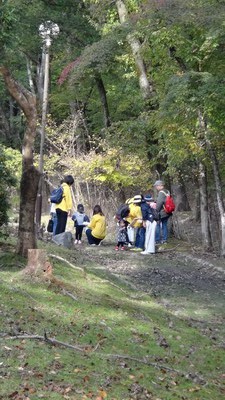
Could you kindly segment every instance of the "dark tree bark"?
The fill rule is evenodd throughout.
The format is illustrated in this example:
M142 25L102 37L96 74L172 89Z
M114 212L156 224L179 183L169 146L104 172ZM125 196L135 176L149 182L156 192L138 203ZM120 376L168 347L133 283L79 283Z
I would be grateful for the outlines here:
M213 171L215 185L216 191L217 203L220 217L221 237L221 242L220 255L225 258L225 209L222 191L222 186L219 167L218 161L214 150L209 139L207 137L207 129L206 131L206 145L211 159Z
M103 110L104 121L104 125L106 128L110 126L110 121L109 110L108 105L106 92L104 84L102 79L100 76L96 76L95 79L99 93Z
M28 251L31 247L33 249L37 248L34 218L35 214L35 206L40 175L39 171L33 166L33 146L36 133L37 118L36 97L30 92L18 83L11 75L9 71L6 67L1 67L0 72L2 75L6 86L10 94L16 101L25 114L27 124L23 140L22 149L22 174L20 188L20 204L19 227L17 247L17 253L23 256L27 257Z
M198 190L195 195L195 202L194 217L196 222L201 222L201 218L200 205L200 193Z
M205 166L201 163L199 163L199 181L200 199L201 221L202 240L202 244L205 250L209 250L212 249L212 244L210 232L209 221L208 200L207 185L206 170Z
M172 194L174 197L176 205L176 211L190 211L190 206L187 197L186 191L183 182L182 182L175 184L171 184L171 190Z
M214 179L216 191L217 203L220 216L221 234L221 244L220 253L222 257L225 257L225 208L222 191L222 186L219 167L218 161L213 147L210 138L210 136L207 124L206 117L200 109L198 113L199 117L199 124L204 136L206 147L208 151L211 160Z

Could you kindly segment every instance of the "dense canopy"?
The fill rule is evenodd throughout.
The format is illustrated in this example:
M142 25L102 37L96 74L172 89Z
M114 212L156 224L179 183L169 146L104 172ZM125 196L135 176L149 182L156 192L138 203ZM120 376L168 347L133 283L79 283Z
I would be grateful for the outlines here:
M211 247L216 230L222 232L220 239L221 254L225 255L224 165L225 133L224 102L225 96L224 73L225 39L225 5L223 1L215 0L184 1L180 0L82 0L47 0L4 0L0 7L1 30L0 34L1 66L0 139L6 159L8 147L23 154L20 200L26 208L30 200L23 197L23 183L37 180L35 188L29 193L33 200L28 212L34 214L34 206L39 177L38 168L40 153L40 131L44 82L45 44L38 33L39 25L49 20L59 26L59 35L52 39L49 50L50 60L50 83L48 87L48 104L45 131L44 158L44 174L47 182L58 182L64 174L70 173L75 176L75 199L86 198L88 204L92 206L92 198L104 200L124 198L131 190L148 191L155 178L162 178L175 191L178 187L189 201L179 203L179 210L185 210L190 206L196 216L200 210L203 243L206 248ZM1 185L10 184L1 177ZM29 229L34 232L33 224Z

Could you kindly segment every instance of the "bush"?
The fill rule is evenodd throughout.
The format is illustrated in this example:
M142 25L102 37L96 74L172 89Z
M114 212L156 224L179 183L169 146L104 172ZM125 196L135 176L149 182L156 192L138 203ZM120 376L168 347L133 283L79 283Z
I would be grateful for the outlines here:
M9 200L10 189L11 187L16 185L16 179L13 174L9 167L7 167L7 160L8 162L10 156L6 155L4 147L1 147L0 150L0 227L8 222L8 211L10 207Z

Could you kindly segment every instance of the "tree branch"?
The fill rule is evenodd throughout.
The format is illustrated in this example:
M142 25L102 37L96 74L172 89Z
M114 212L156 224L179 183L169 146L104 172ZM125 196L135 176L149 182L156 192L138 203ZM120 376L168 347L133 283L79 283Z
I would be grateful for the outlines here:
M86 345L85 348L83 348L79 346L75 346L68 343L62 342L52 338L49 338L45 331L44 336L36 335L22 334L24 335L18 335L6 337L3 339L18 340L22 340L26 339L37 340L48 343L54 346L56 345L65 347L76 351L85 352L88 350L84 349L88 347Z
M57 256L53 254L49 254L49 258L50 257L60 260L58 261L62 261L64 262L74 269L80 270L81 271L85 274L86 273L84 269L85 268L78 267L71 263L65 259L59 256Z

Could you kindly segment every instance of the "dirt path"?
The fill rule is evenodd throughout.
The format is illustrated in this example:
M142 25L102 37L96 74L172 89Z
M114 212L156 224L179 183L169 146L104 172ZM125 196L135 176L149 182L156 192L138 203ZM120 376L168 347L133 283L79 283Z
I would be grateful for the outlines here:
M175 242L169 248L154 255L145 256L131 251L120 252L116 252L112 244L106 243L98 247L85 247L82 251L85 262L92 266L87 268L96 273L110 276L114 279L118 279L138 290L149 294L168 309L185 318L189 318L195 316L197 321L206 321L221 325L225 318L225 261L208 254L204 254L187 246Z

